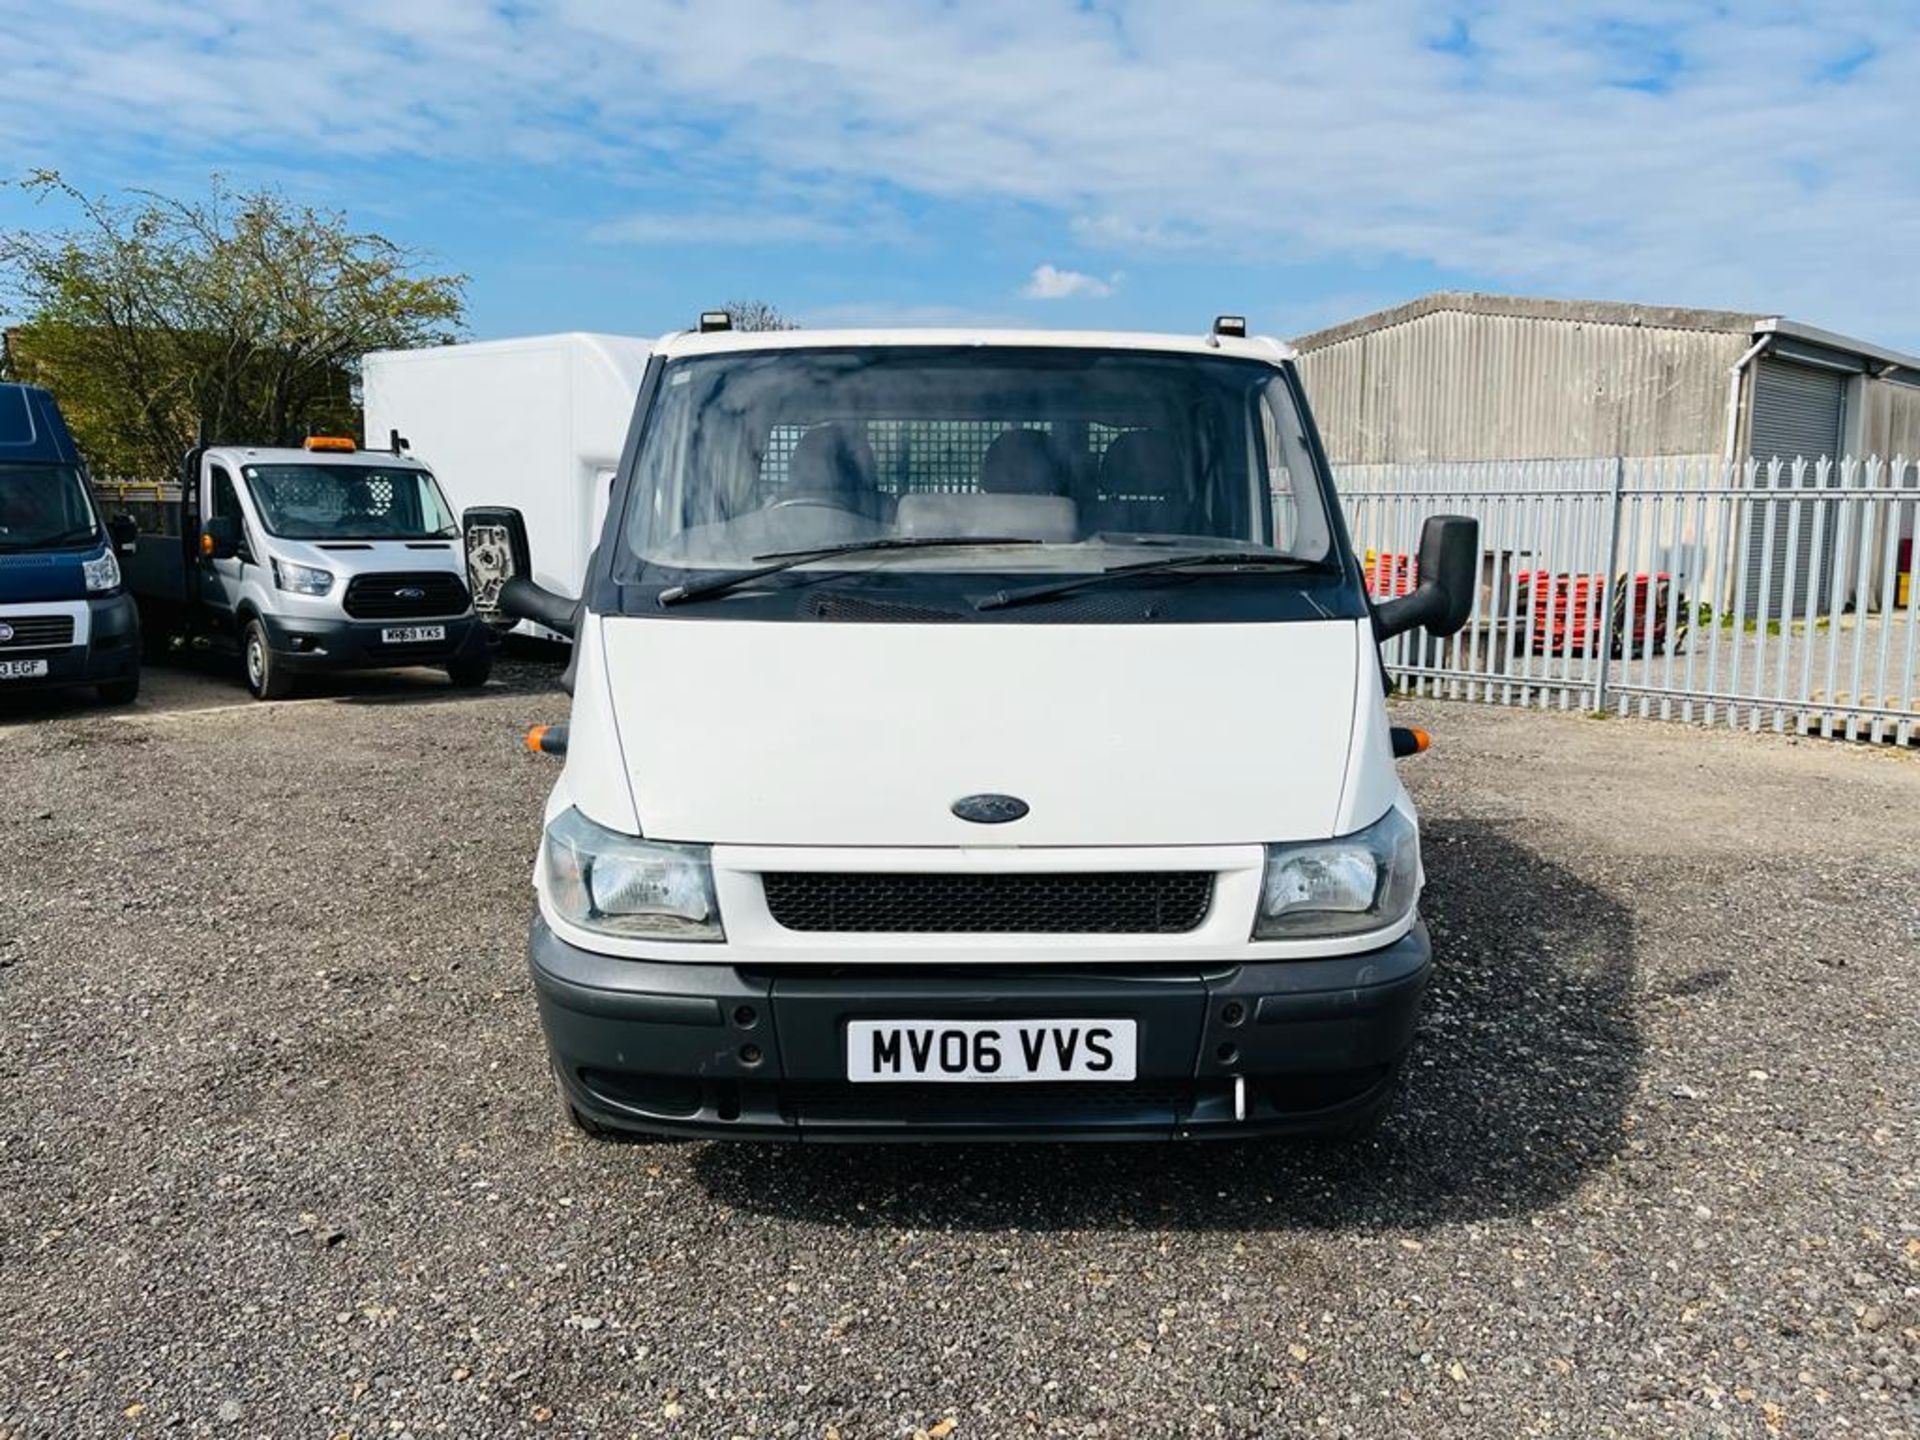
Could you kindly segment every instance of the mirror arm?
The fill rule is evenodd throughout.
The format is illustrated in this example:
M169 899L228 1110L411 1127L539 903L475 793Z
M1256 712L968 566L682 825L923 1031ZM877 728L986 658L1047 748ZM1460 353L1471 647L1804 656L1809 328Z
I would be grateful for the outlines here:
M523 576L513 576L500 587L499 608L502 613L538 624L571 638L575 635L580 601L550 590Z
M1372 608L1372 624L1376 641L1383 641L1421 626L1438 608L1438 587L1423 581L1416 589L1409 593L1377 603Z

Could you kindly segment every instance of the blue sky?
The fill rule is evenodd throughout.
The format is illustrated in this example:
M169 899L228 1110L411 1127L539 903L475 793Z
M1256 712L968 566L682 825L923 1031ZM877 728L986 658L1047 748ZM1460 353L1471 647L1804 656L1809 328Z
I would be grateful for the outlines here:
M1802 3L1400 3L1065 0L706 0L697 4L564 0L195 0L63 0L0 13L0 173L53 166L84 189L199 190L212 169L333 207L467 275L476 338L575 328L653 335L728 297L763 296L811 325L975 322L1194 330L1219 311L1246 312L1260 330L1290 336L1437 288L1458 287L1769 311L1920 350L1920 7L1904 1ZM48 225L66 217L0 189L0 225Z

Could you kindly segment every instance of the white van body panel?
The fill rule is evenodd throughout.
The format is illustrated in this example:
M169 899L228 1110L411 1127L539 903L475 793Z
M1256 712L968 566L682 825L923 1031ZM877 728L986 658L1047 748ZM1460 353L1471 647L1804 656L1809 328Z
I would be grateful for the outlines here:
M1359 656L1355 621L1148 625L802 623L615 617L596 620L639 824L648 838L733 845L976 847L1252 845L1335 834L1348 772ZM1032 807L1027 817L1001 827L964 822L950 808L960 797L984 792L1016 794ZM575 708L597 703L582 675Z
M525 516L536 581L565 595L581 594L588 559L602 526L612 477L617 467L651 349L648 341L609 334L561 334L369 354L362 361L366 443L384 448L397 428L412 452L431 464L456 514L477 505L517 506Z
M1274 337L1122 331L915 327L853 327L832 329L805 328L783 331L675 331L661 336L651 348L666 359L749 351L764 352L799 349L876 346L983 347L1041 347L1049 349L1094 349L1249 358L1273 365L1298 358L1292 347Z
M629 768L622 749L612 689L607 680L602 628L596 617L583 617L574 650L575 685L568 723L568 750L561 778L549 798L544 818L549 821L571 805L595 823L626 834L642 834L641 821L635 810Z
M1354 626L1356 683L1352 719L1352 736L1341 805L1331 834L1352 834L1377 820L1396 803L1411 817L1414 813L1395 764L1378 647L1369 622Z

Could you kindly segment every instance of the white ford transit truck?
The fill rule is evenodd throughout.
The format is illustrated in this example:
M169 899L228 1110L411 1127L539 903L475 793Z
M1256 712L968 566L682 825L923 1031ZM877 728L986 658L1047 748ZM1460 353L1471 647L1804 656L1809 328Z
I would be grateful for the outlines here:
M745 1138L1149 1138L1355 1132L1390 1100L1430 972L1417 819L1396 770L1378 642L1415 626L1452 634L1466 619L1479 564L1474 522L1435 516L1423 532L1413 593L1370 604L1289 352L1225 317L1206 336L950 331L732 333L711 316L700 331L665 336L650 358L583 596L559 596L532 581L523 520L507 508L466 512L466 552L476 604L503 624L525 618L574 634L571 717L529 742L563 757L536 868L531 976L566 1110L584 1130Z
M442 668L456 687L475 688L487 682L498 637L474 612L465 586L458 525L429 468L405 453L362 450L346 437L312 437L299 449L199 445L185 457L178 486L118 486L117 503L138 534L126 567L148 641L162 647L175 637L235 651L245 683L257 699L280 699L293 693L302 675L422 665Z

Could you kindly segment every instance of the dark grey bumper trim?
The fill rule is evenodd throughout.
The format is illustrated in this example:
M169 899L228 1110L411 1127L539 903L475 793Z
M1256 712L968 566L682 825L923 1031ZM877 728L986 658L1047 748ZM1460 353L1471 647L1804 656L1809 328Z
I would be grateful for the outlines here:
M843 966L742 971L729 964L626 960L571 946L535 918L530 936L531 968L549 1050L571 1104L603 1127L653 1133L786 1139L1133 1138L1297 1132L1336 1128L1383 1095L1412 1038L1431 963L1424 926L1381 950L1351 957L1143 970L1126 966ZM1006 1087L946 1086L931 1103L902 1107L895 1087L846 1085L844 1027L851 1017L964 1017L1131 1016L1139 1026L1138 1076L1154 1099L1069 1087L1010 1113ZM1254 1101L1241 1119L1232 1098L1242 1079Z

